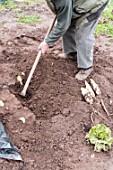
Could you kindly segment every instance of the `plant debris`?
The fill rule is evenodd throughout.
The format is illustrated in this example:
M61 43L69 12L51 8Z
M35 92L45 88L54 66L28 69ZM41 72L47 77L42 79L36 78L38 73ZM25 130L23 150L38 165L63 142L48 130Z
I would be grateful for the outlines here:
M22 77L19 75L17 77L17 81L21 84L19 85L23 85Z
M101 104L103 108L107 115L107 116L111 116L110 115L104 103L103 99L101 99Z
M4 103L1 99L0 102L0 107L4 107Z
M25 124L25 118L24 117L20 117L19 120L20 120L24 123L22 124Z

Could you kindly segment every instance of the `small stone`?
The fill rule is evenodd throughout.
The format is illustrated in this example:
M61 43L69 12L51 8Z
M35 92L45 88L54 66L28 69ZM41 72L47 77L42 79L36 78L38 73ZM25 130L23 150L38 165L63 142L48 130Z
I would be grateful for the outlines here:
M21 129L18 131L23 132L23 130Z
M34 165L34 168L37 168L37 165L34 161L33 167Z
M28 107L31 109L33 109L33 105L32 104Z
M68 136L72 136L75 132L77 130L73 127L74 128L69 129L67 133L68 133Z
M33 96L35 97L32 99L37 100L37 96Z
M58 115L59 113L59 111L57 111L53 114Z
M46 111L46 107L44 106L42 106L42 110L45 111Z
M51 119L51 123L56 123L58 121L57 117L54 117Z
M17 108L19 110L23 107L20 105L18 105Z
M74 113L73 112L70 116L72 119L74 117Z
M2 89L3 87L4 86L0 84L0 88Z
M58 50L54 50L53 53L57 55L61 52Z
M64 144L60 143L62 144L59 144L59 149L64 150Z
M7 43L8 46L12 46L13 44L13 42L9 41Z
M66 85L66 81L63 81L62 84L65 85Z
M64 108L62 113L64 116L68 116L70 113L70 109L68 108Z
M34 107L35 110L37 107L37 105L36 104L33 105Z
M57 166L56 169L57 170L61 170L61 168Z
M93 154L92 153L91 158L94 158L96 156Z
M3 89L7 89L9 87L7 85L3 85Z
M5 161L3 159L0 159L0 164L1 164Z
M68 143L72 146L74 145L74 142L72 142Z
M9 111L9 108L8 107L4 108L7 110L5 111Z
M111 106L113 102L110 98L110 104Z
M25 136L22 136L21 139L22 141L27 142L28 140L29 139Z

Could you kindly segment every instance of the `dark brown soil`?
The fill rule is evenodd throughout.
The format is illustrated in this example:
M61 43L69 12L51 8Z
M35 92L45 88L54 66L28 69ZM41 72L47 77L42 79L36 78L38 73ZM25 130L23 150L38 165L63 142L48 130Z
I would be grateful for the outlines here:
M47 55L41 57L40 61L36 69L28 89L28 94L26 98L19 97L19 94L24 86L20 87L16 80L16 76L21 74L21 72L25 72L25 81L27 78L30 70L38 52L38 45L43 39L47 29L35 27L24 30L24 25L22 28L15 26L10 28L7 33L4 27L1 29L0 50L0 100L4 100L5 106L0 108L0 112L4 125L11 137L13 141L20 151L25 163L2 160L0 160L0 170L76 170L113 170L113 149L107 153L102 152L100 153L95 153L92 146L87 144L85 140L85 136L87 132L92 125L91 114L94 108L98 110L107 118L105 113L99 103L95 103L94 105L90 105L85 102L81 95L80 88L84 86L84 82L81 83L76 81L74 77L77 71L77 67L75 62L69 60L59 59L57 54L61 52L61 42L59 41L53 49L50 49ZM101 36L96 41L94 56L94 71L91 76L99 85L102 92L102 97L110 114L113 114L113 50L112 39ZM112 116L108 117L108 121L103 119L97 115L93 115L94 123L104 123L113 130L113 125ZM26 122L24 124L19 118L24 117ZM49 12L45 11L48 15ZM109 46L107 46L109 42Z

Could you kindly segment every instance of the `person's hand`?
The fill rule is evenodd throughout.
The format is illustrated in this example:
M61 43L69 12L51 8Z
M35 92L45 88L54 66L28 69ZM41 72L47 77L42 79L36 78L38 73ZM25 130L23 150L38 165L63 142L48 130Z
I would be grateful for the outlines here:
M47 52L47 51L49 47L49 45L44 41L42 42L41 43L38 48L39 48L39 51L40 49L43 55Z

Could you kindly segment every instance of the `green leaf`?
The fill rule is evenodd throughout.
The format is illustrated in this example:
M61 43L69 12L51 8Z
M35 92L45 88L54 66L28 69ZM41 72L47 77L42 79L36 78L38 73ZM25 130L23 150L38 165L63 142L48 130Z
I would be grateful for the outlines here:
M86 138L91 144L95 145L94 147L94 151L99 152L102 150L107 151L111 149L111 145L113 142L113 138L111 136L111 130L103 124L97 124L97 125L92 127L89 132L86 136Z

